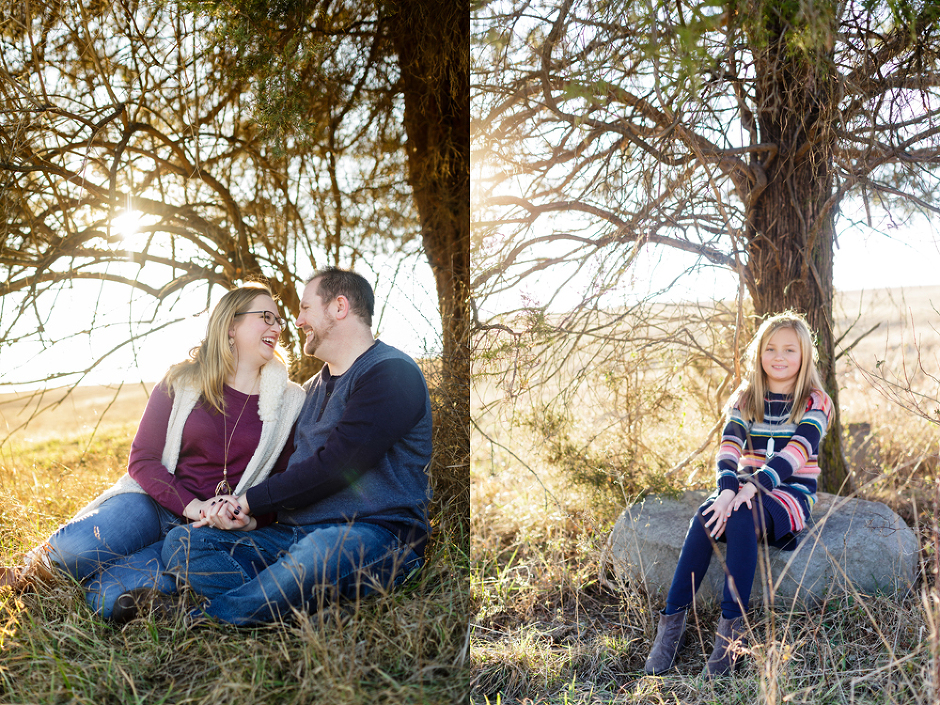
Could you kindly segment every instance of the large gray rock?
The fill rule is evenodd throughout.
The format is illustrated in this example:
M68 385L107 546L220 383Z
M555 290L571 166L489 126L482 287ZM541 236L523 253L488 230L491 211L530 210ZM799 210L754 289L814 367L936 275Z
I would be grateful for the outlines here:
M768 565L773 592L764 591L765 601L772 593L776 605L805 607L817 604L826 596L841 594L853 588L863 594L904 594L914 582L917 565L918 541L914 533L897 514L883 503L820 493L809 525L803 533L797 550L789 552L770 547L766 551L767 560L761 557L751 599L751 606L760 605ZM702 491L686 491L679 500L653 496L627 509L618 520L609 539L608 556L618 578L625 581L641 580L652 595L662 601L670 585L690 519L709 493ZM701 599L720 598L724 580L724 544L720 543L699 593Z

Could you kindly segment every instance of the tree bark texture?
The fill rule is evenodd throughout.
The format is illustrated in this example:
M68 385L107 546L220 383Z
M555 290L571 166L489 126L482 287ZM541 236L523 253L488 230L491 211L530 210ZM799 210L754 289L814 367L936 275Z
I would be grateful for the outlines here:
M442 381L435 391L438 428L448 426L448 438L435 434L435 490L444 504L453 504L459 516L469 521L469 426L470 322L469 299L470 264L469 245L470 160L469 7L454 0L411 0L398 3L390 19L390 35L400 62L400 86L404 99L404 125L406 130L409 180L419 215L424 248L435 277L443 332Z
M833 164L834 117L832 93L834 88L822 66L787 47L783 28L770 24L771 40L758 62L756 121L760 142L777 145L777 153L754 167L764 169L767 185L748 203L747 244L747 282L757 315L764 316L790 309L802 312L817 335L820 373L834 405L834 416L820 452L821 490L840 494L852 489L843 450L838 388L835 371L835 337L833 329L833 297L832 274L834 233Z

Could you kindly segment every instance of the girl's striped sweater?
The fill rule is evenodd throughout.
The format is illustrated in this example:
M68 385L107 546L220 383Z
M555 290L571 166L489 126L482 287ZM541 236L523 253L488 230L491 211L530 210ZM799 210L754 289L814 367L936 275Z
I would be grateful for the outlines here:
M805 526L816 497L819 474L818 450L832 418L833 404L829 396L823 390L813 390L799 423L788 422L793 399L788 395L769 393L764 399L764 422L745 422L736 404L731 408L717 458L717 482L719 492L728 489L737 492L742 481L756 482L761 490L762 503L773 519L775 538L801 531Z

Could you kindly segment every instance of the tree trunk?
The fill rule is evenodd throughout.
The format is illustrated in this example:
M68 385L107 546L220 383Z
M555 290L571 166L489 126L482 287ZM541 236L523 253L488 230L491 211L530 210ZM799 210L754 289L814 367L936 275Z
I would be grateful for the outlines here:
M438 503L457 515L464 526L469 528L469 376L470 372L469 249L470 140L469 109L469 8L453 0L411 0L395 4L396 11L390 18L390 36L399 59L401 91L403 95L409 177L419 215L424 248L435 277L443 332L442 376L434 391L436 412L434 480Z
M747 279L757 315L764 316L791 309L802 312L817 335L820 371L835 411L820 453L821 476L820 489L841 494L852 489L844 455L835 362L832 269L834 233L834 207L829 201L832 196L833 131L832 86L824 64L787 46L782 22L779 28L770 23L768 29L772 39L758 59L756 119L760 142L778 145L778 153L763 165L768 185L748 204L747 250L748 254Z

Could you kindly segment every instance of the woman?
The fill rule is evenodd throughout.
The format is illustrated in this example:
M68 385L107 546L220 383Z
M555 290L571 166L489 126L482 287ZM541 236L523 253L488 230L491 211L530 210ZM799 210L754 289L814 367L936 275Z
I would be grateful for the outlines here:
M285 321L280 317L271 291L261 284L249 284L224 294L210 316L205 340L190 352L190 359L174 365L152 392L130 451L128 473L53 534L46 543L30 552L23 568L2 570L0 583L22 588L35 575L58 569L85 583L87 601L94 611L111 619L118 596L130 590L152 588L175 593L175 580L163 573L160 555L163 538L175 526L202 518L216 495L242 492L284 467L292 450L291 433L305 396L300 386L289 381L285 362L277 344ZM244 528L254 529L258 521L253 518Z

